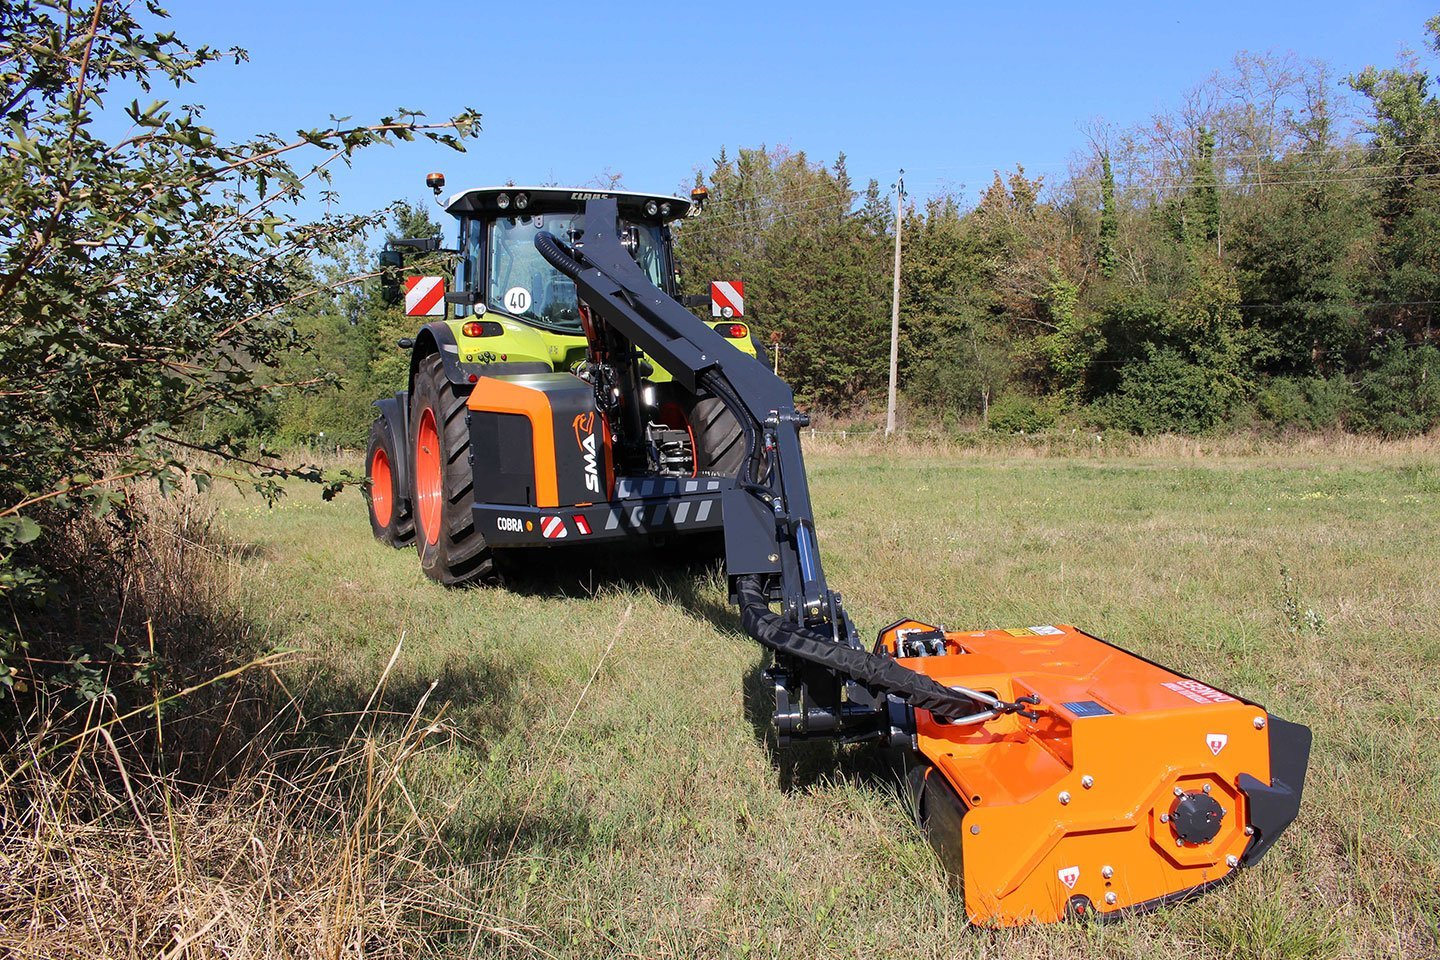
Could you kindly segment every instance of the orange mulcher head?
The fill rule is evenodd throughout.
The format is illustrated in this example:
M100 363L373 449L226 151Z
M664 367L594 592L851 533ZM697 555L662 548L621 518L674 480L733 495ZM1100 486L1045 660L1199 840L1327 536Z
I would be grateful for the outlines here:
M955 634L910 620L883 629L878 643L901 663L944 684L1032 707L1025 714L981 715L954 723L916 709L915 746L925 761L913 772L917 819L949 869L962 879L967 912L972 922L999 926L1113 915L1128 909L1146 909L1203 892L1257 861L1298 813L1311 740L1309 728L1270 716L1263 708L1147 661L1066 625Z

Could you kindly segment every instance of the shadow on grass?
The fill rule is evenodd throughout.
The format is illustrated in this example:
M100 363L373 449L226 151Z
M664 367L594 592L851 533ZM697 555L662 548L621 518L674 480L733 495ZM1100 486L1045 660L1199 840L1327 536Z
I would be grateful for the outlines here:
M762 743L777 774L780 788L786 792L803 792L821 784L842 781L858 785L898 785L903 783L906 770L906 758L902 752L877 741L846 745L833 740L794 741L783 747L779 745L773 722L774 696L770 680L764 675L771 662L767 656L747 672L743 684L744 711L757 740Z
M531 811L510 808L482 811L471 817L452 817L447 820L442 832L446 848L463 861L501 863L533 852L546 859L552 859L558 854L578 858L596 842L592 829L592 818L577 805L557 809L550 808Z
M722 573L723 539L679 540L667 546L635 544L576 547L544 552L516 551L503 562L504 587L524 595L543 597L588 597L603 589L646 591L711 624L720 633L753 642L741 631L738 613L731 605L717 598L714 582ZM825 740L793 743L780 748L772 725L773 693L764 673L773 659L767 654L748 671L742 682L745 714L757 741L764 745L783 791L801 791L839 779L854 782L898 782L904 778L904 757L897 751L874 744L845 745Z

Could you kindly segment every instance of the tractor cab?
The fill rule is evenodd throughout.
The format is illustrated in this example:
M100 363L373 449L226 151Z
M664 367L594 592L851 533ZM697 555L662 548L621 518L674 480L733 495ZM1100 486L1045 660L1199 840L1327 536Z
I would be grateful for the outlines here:
M537 236L545 232L572 246L585 242L585 202L603 198L617 201L621 243L654 285L674 298L680 294L670 225L703 205L707 193L698 187L690 200L668 195L580 188L497 186L464 190L449 196L442 207L458 221L458 245L446 252L455 256L453 283L446 293L441 277L408 277L404 298L408 315L426 318L413 341L417 356L428 350L442 354L447 377L458 384L501 373L570 372L586 360L586 346L575 283L548 263L535 246ZM387 302L399 304L402 296L397 279L408 254L440 252L439 238L392 239L380 259L389 279L382 288ZM725 314L713 328L745 354L759 355L748 326ZM670 381L669 372L652 363L650 379L658 384ZM442 174L431 174L426 181L438 197L445 184Z
M534 246L535 237L543 230L570 244L584 241L583 201L601 196L614 197L621 214L622 242L655 285L673 296L678 294L669 223L686 215L692 202L672 196L553 187L487 187L463 191L450 197L444 209L459 220L459 252L454 282L457 317L491 312L556 334L582 336L575 284L544 260Z

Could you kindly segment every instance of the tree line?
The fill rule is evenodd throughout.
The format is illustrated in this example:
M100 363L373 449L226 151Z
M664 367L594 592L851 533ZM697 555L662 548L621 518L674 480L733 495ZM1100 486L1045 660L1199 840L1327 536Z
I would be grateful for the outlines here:
M949 192L904 202L899 386L911 421L982 421L1003 430L1039 430L1060 422L1137 432L1198 432L1259 423L1310 429L1344 428L1398 436L1440 425L1440 362L1435 315L1440 299L1440 102L1420 59L1335 80L1324 64L1241 54L1231 66L1184 96L1179 109L1129 130L1092 124L1089 150L1058 178L998 172L973 203ZM711 278L744 279L752 326L779 344L782 373L810 405L840 414L872 413L884 400L888 362L890 275L894 222L889 190L852 185L843 155L826 165L802 153L761 147L720 154L695 180L711 192L706 212L677 231L688 292L700 293ZM1428 51L1440 52L1440 17L1427 24Z
M1193 433L1249 427L1361 431L1393 436L1425 432L1440 424L1440 135L1440 103L1427 64L1419 57L1337 79L1325 65L1288 56L1240 54L1228 67L1179 97L1176 108L1129 129L1095 122L1087 130L1089 145L1060 175L1034 175L1021 165L994 178L970 200L961 189L903 198L899 372L902 412L908 423L1032 432L1060 425L1141 433ZM878 419L886 398L895 213L893 186L852 181L844 154L825 164L792 149L759 147L720 152L694 176L710 193L704 212L674 227L684 293L705 294L712 279L744 280L749 324L779 355L780 371L812 409L849 419ZM374 398L403 387L404 360L393 344L412 325L362 284L290 312L300 351L282 358L281 383L338 382L340 391L281 390L269 405L221 428L281 443L363 444ZM419 202L398 206L389 235L435 235L441 228ZM371 253L357 240L329 254L319 273L336 277L363 270ZM1440 53L1440 17L1426 25L1427 54Z

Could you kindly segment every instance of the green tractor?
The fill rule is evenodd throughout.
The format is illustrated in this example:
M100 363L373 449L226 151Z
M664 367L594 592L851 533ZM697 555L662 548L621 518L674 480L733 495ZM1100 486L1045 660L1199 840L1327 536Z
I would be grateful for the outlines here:
M392 240L381 256L384 300L395 305L405 300L407 313L423 321L415 336L399 342L411 354L408 389L376 402L379 413L371 427L366 462L372 528L377 538L399 548L415 542L416 433L411 410L422 395L436 401L455 437L450 449L465 446L466 401L481 379L532 374L571 373L584 378L587 359L586 319L573 281L551 266L536 249L535 238L542 230L571 243L584 242L584 202L601 197L614 198L622 215L625 247L655 286L680 300L679 275L674 261L671 224L703 207L706 191L699 187L689 200L665 195L578 188L504 186L469 189L450 195L443 208L458 220L458 247L443 251L438 237ZM688 435L689 467L696 476L733 474L742 456L740 427L715 398L686 392L660 365L642 357L650 419ZM455 255L454 283L447 293L437 277L407 277L403 293L398 279L408 254L439 252ZM734 348L766 362L765 348L739 315L717 305L711 327ZM493 570L493 552L479 536L473 557L453 557L433 575L447 583L486 578ZM442 175L432 173L425 181L438 197L445 184ZM686 298L686 306L710 305L710 298ZM457 523L468 523L464 511L456 511Z

